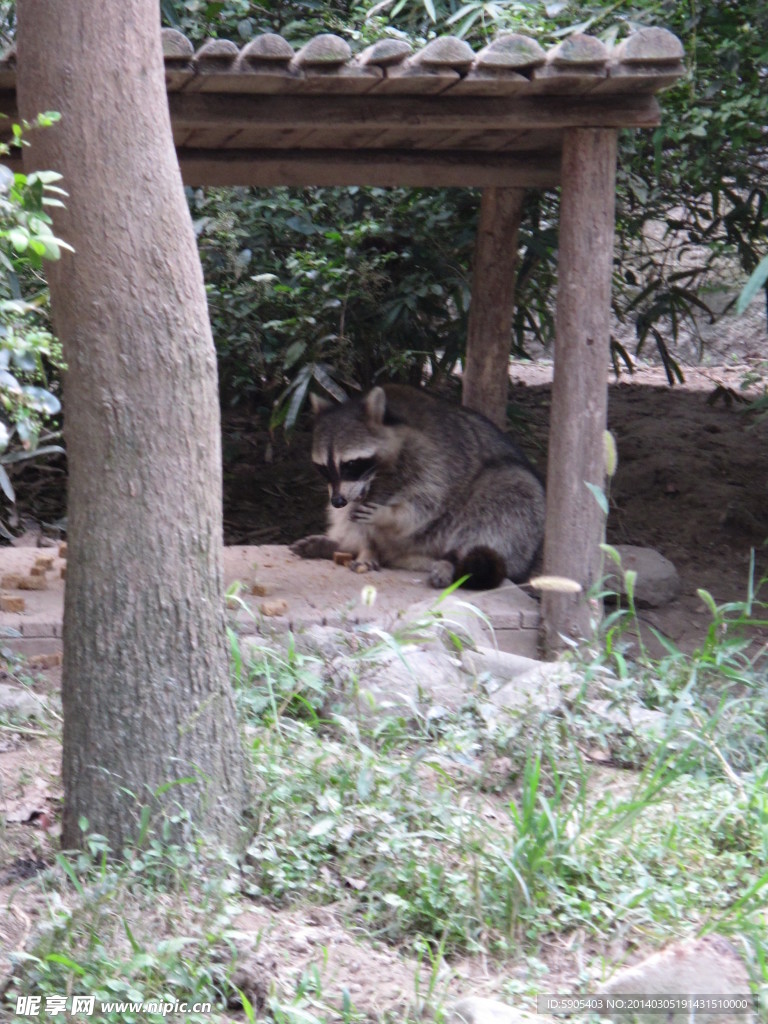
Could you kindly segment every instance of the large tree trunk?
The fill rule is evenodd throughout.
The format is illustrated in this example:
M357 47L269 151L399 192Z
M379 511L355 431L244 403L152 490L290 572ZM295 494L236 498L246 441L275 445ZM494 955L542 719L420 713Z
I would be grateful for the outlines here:
M65 434L69 459L68 566L64 621L64 845L82 845L80 819L108 838L116 853L133 834L141 807L165 814L183 807L193 825L227 843L235 838L244 797L242 756L228 676L221 569L221 463L216 367L201 270L173 144L165 90L157 0L122 0L118 3L48 0L18 0L18 92L21 114L29 120L38 110L60 110L60 124L35 134L24 166L62 171L69 198L54 220L57 233L76 248L49 271L55 324L68 366L65 388Z
M512 323L514 308L518 236L526 190L515 188L485 188L482 194L479 223L475 247L473 279L466 354L462 385L462 402L464 406L483 413L502 429L506 426Z

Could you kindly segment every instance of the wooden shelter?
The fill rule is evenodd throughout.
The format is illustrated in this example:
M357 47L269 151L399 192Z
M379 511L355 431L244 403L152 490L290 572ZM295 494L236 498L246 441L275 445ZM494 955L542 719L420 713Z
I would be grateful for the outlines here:
M559 636L581 637L588 628L589 611L583 594L597 577L604 516L585 483L603 487L617 132L621 128L651 128L660 123L656 94L684 73L680 40L663 29L648 27L609 49L597 38L576 34L546 52L533 37L504 34L477 53L458 37L438 37L416 52L402 39L383 39L354 56L345 40L325 33L296 50L279 35L260 35L241 48L233 42L213 39L197 50L176 30L163 30L167 88L175 143L184 180L191 185L275 186L280 185L475 186L483 189L464 384L464 402L501 421L506 399L517 233L525 189L561 186L561 201L555 361L547 484L548 502L544 572L579 582L583 593L545 592L543 606L546 647L556 648ZM15 118L15 55L10 51L0 62L0 111Z

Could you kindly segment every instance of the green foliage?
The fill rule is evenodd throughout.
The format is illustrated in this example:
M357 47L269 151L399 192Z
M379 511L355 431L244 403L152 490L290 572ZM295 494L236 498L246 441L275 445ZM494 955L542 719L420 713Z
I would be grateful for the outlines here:
M618 248L613 306L619 321L635 328L637 353L656 347L671 382L682 377L673 346L684 326L697 338L700 323L728 304L741 272L752 274L764 254L768 204L765 182L768 50L768 11L762 2L678 4L665 0L547 3L512 0L362 0L356 3L258 5L244 1L164 0L164 20L188 33L198 43L211 34L247 41L259 32L279 31L296 45L322 30L340 33L357 49L383 35L405 36L417 46L442 33L464 36L477 48L502 31L528 32L550 46L575 30L598 34L609 46L638 26L661 25L681 36L686 52L687 76L662 97L663 125L654 132L622 132L617 203ZM231 199L222 191L193 200L216 225L202 232L204 262L212 287L215 326L229 402L250 392L265 393L268 405L280 396L271 422L292 424L309 387L328 388L328 382L368 384L380 373L417 381L423 373L450 373L463 353L477 196L450 189L434 193L375 190L310 189L253 195L240 190ZM519 278L513 335L516 351L551 338L554 289L556 285L557 203L550 193L530 198L521 232ZM614 341L615 364L633 365L628 349ZM750 288L766 287L759 272Z
M768 56L768 12L762 3L726 4L711 2L689 6L674 4L649 4L651 17L681 36L686 50L688 77L662 96L663 122L653 134L639 133L624 137L622 156L623 175L619 225L626 248L622 276L635 294L623 312L635 315L639 349L648 337L654 337L664 358L666 346L659 329L665 328L674 338L683 319L695 328L695 314L714 316L707 296L734 292L739 268L751 274L760 259L768 223L768 189L765 182L766 138L760 127L768 118L768 94L765 87L765 69Z
M18 995L94 995L99 1021L152 1024L168 1018L166 1012L127 1007L99 1010L100 1003L176 1003L226 1005L232 961L227 935L232 927L233 908L230 898L232 865L191 844L181 847L158 838L129 852L125 861L110 863L102 836L90 835L86 852L76 855L60 854L46 881L49 914L38 933L33 948L18 957L13 984L5 994L10 1008ZM183 1018L194 1023L225 1019L206 1012L188 1012ZM47 1020L44 998L38 1019Z
M473 0L465 4L427 0L386 0L366 5L368 17L378 19L381 30L395 27L419 39L446 32L466 37L478 46L500 31L525 31L550 44L577 30L597 35L610 45L630 30L647 25L661 25L678 35L684 43L688 72L683 81L662 96L662 125L654 132L624 132L621 137L617 224L619 253L614 310L621 321L635 325L638 354L650 339L655 342L671 382L680 374L670 349L684 323L696 333L699 318L715 316L707 294L733 288L738 267L751 274L761 257L768 223L768 191L765 170L768 152L763 125L767 123L768 11L762 2L676 4L669 0L623 1L614 4L489 2ZM551 222L556 222L557 210L550 208Z
M62 177L55 172L15 173L0 163L0 405L0 486L10 502L16 500L6 466L31 457L64 451L57 445L39 446L44 423L60 411L60 401L50 388L48 370L60 371L63 365L60 347L48 328L45 313L47 293L40 273L44 260L59 260L62 249L72 248L53 234L48 209L62 205L60 197L67 194L56 184ZM12 125L14 145L24 145L24 131L48 126L58 119L57 113L38 115L35 125ZM0 146L0 157L9 150Z
M226 38L246 42L259 33L277 32L290 41L301 45L311 36L325 32L332 32L354 38L365 38L367 27L361 9L352 3L319 3L314 0L294 0L278 3L254 3L249 0L161 0L161 10L164 24L181 30L198 45L208 38Z
M380 375L417 383L425 373L439 380L451 372L462 352L469 299L468 266L473 241L477 196L459 189L446 194L423 190L346 189L274 190L269 194L243 189L192 193L190 200L208 287L212 324L219 351L224 402L260 395L279 399L274 422L292 422L311 379L331 393L338 383L368 385Z

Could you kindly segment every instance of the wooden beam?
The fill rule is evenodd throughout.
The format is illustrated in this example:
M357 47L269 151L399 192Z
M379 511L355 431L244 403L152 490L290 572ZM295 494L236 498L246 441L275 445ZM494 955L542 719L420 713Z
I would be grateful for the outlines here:
M478 229L475 247L471 305L469 319L466 356L462 381L462 404L483 413L502 429L506 424L509 359L511 343L511 327L514 305L517 242L525 195L524 188L485 188L482 195Z
M231 129L289 128L293 130L322 129L326 136L338 129L401 129L408 126L437 131L464 129L471 125L474 130L494 132L534 128L596 127L654 127L660 123L659 105L652 95L623 95L617 98L603 95L596 101L587 96L515 96L507 99L495 97L356 95L345 96L233 94L170 92L168 98L174 130L219 127Z
M560 159L552 154L519 156L503 153L459 152L448 150L426 152L422 151L250 150L226 150L188 149L182 146L177 151L185 184L193 186L333 186L366 185L382 187L487 187L502 184L545 188L557 186L560 176Z
M609 363L610 301L613 263L616 156L617 133L611 130L573 129L564 135L559 237L559 280L557 298L554 382L552 393L547 486L547 513L544 555L544 575L572 579L582 586L582 594L544 591L542 605L544 647L550 654L563 646L562 637L578 640L590 634L591 611L585 593L599 578L601 562L600 543L604 540L605 518L587 483L603 489L605 480L604 433L606 426L607 394L606 376Z
M192 187L225 186L275 187L284 185L298 187L320 186L431 187L467 187L488 188L511 185L534 188L552 188L560 183L560 160L554 154L518 156L503 153L380 151L357 152L331 151L275 151L189 149L183 146L176 148L184 183ZM22 171L20 153L12 152L2 160L13 171Z

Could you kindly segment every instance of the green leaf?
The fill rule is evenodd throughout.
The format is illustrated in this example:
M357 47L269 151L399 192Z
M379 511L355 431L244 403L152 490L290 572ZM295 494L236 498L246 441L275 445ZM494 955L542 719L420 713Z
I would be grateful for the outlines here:
M48 391L40 387L29 385L24 385L22 389L27 405L32 409L50 416L55 415L60 411L61 407L59 399Z
M29 244L29 235L23 228L12 228L8 233L8 237L13 247L17 252L22 253L26 250Z
M305 400L311 378L309 373L301 373L297 378L297 385L288 407L284 420L285 429L289 431L294 427L299 415L302 406ZM306 366L303 370L307 370Z
M38 238L35 242L35 251L40 255L49 260L55 261L60 259L62 243L55 239L52 237Z
M766 255L757 266L746 283L739 297L736 307L737 314L741 315L758 292L768 281L768 255Z
M617 447L615 438L610 430L605 430L603 435L604 445L605 470L607 476L612 477L615 475L618 461Z
M28 373L32 373L38 368L38 358L33 352L27 351L12 352L12 361L14 366L20 371Z
M635 586L637 577L637 570L627 569L624 574L624 584L627 597L629 601L630 605L634 605Z
M595 484L585 481L585 485L593 495L604 515L607 516L609 512L608 500L602 488Z
M621 566L621 554L616 548L606 543L601 543L600 548L617 566Z
M122 923L133 952L135 954L140 951L141 947L137 942L127 922L124 918Z
M68 968L75 973L81 976L85 976L86 972L84 968L70 958L62 954L54 953L50 953L45 958L46 961L58 963Z
M6 370L0 370L0 390L4 390L13 395L19 395L23 392L21 386L15 376Z
M717 606L711 594L706 589L699 588L696 592L699 597L707 607L714 619L717 618L718 614Z
M8 465L24 461L41 456L51 454L66 454L66 450L61 445L46 445L37 448L31 451L16 451L3 456L0 460L3 464Z
M306 342L302 341L295 341L289 346L284 355L283 360L283 366L286 371L292 367L302 356L306 350Z
M57 122L61 119L61 113L57 111L47 111L37 115L36 122L40 127L48 127Z
M31 184L39 180L42 184L47 185L63 180L63 176L59 173L54 171L39 171L31 173L28 177L28 183Z
M396 909L400 909L409 906L406 900L397 894L391 892L383 895L382 899L384 903Z
M6 471L2 465L0 465L0 488L11 503L15 503L15 492L8 475Z
M19 418L16 423L16 432L22 444L29 448L34 448L37 442L39 431L39 425L29 418Z
M329 375L322 365L316 363L313 369L313 376L320 385L340 403L344 402L348 398L343 390Z
M332 830L336 824L336 819L332 817L326 817L317 821L309 830L307 834L308 838L315 838L326 834Z

